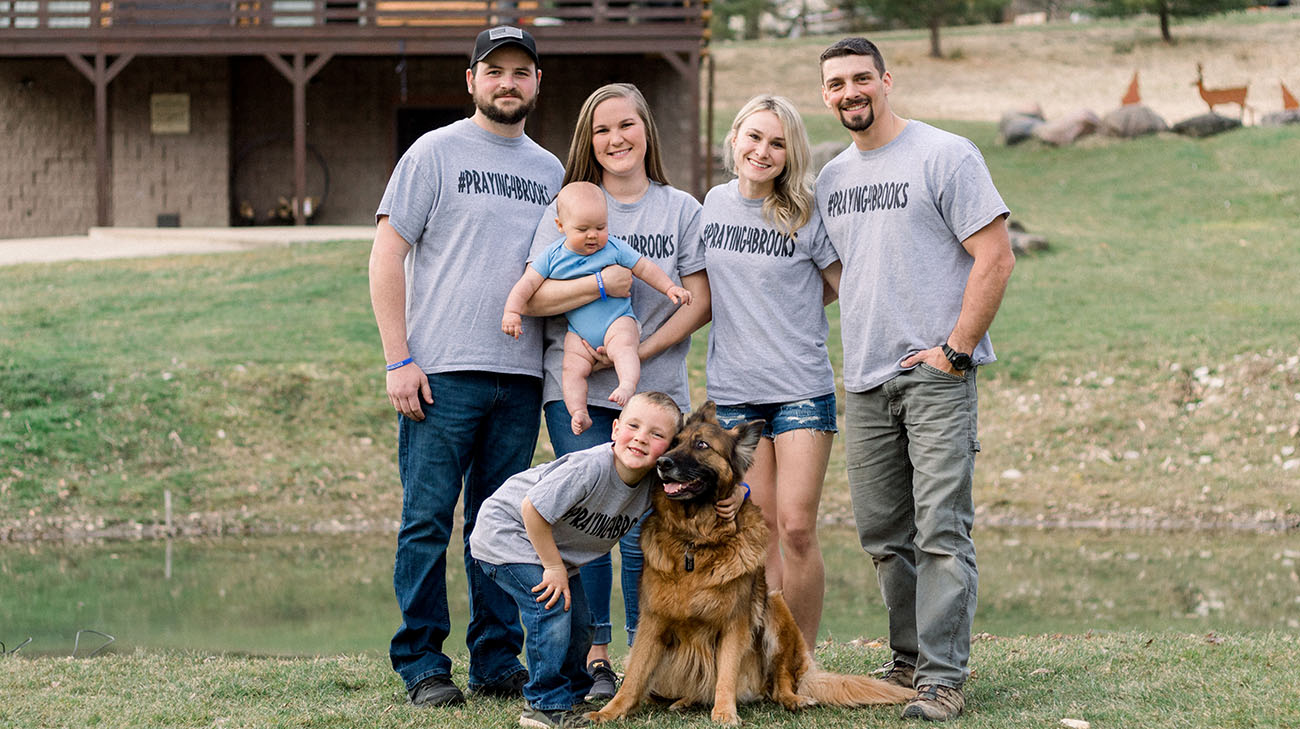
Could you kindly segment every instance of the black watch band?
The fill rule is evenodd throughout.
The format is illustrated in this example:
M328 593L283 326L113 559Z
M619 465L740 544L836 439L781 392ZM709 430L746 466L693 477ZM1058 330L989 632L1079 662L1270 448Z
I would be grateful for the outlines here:
M964 372L971 369L973 365L971 354L956 351L946 343L942 345L943 353L950 363L957 371Z

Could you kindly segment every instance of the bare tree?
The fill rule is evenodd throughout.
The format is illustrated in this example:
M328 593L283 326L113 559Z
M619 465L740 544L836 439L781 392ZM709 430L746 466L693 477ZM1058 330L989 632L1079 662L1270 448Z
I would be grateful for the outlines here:
M976 22L987 22L998 19L1003 9L1009 4L1009 0L871 0L867 5L882 19L894 21L907 27L928 28L930 32L930 57L943 58L940 33L941 27Z
M1172 43L1173 39L1170 28L1172 17L1196 17L1242 9L1254 4L1251 0L1098 0L1097 12L1104 15L1127 16L1146 12L1158 16L1161 38L1167 43Z

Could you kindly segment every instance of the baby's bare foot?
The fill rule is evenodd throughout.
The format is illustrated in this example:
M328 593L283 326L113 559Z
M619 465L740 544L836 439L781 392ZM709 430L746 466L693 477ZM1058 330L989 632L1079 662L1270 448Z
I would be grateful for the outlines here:
M574 435L579 435L592 425L592 421L587 411L581 411L572 415L571 422L571 429Z
M611 401L617 403L620 407L625 406L627 402L635 392L635 386L631 385L621 385L613 391L608 398Z

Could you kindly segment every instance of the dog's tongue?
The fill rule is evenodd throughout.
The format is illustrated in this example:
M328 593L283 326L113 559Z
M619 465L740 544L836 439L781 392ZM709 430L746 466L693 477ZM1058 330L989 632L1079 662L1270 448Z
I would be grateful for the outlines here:
M664 483L663 486L665 493L669 495L674 495L681 492L685 488L686 484L682 483Z

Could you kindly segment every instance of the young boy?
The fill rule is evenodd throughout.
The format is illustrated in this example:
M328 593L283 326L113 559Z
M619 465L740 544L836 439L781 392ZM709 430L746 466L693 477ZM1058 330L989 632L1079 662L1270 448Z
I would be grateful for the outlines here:
M546 278L567 279L596 274L599 283L600 270L614 263L629 268L634 275L666 295L676 304L691 303L692 293L674 284L664 271L607 231L607 209L603 190L590 182L573 182L563 187L557 197L557 227L563 235L529 266L509 294L502 319L502 331L517 338L522 331L521 315L528 301ZM582 433L592 422L587 410L587 379L596 362L591 352L603 344L618 376L619 384L608 399L623 407L635 391L640 377L640 360L637 352L640 341L640 331L628 297L606 297L601 285L601 298L568 312L569 327L565 339L562 378L563 399L571 417L571 429L575 435Z
M470 539L471 550L482 570L516 600L526 631L525 648L530 677L522 691L529 704L519 719L523 727L583 726L585 720L571 711L584 698L593 683L584 666L592 635L582 581L571 579L582 565L608 552L647 510L657 459L667 451L682 422L678 405L666 394L646 391L632 396L613 425L611 442L567 455L511 477L483 504Z

